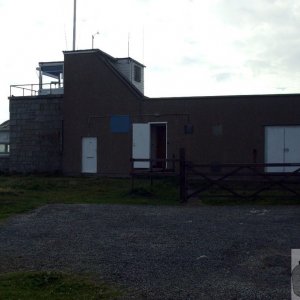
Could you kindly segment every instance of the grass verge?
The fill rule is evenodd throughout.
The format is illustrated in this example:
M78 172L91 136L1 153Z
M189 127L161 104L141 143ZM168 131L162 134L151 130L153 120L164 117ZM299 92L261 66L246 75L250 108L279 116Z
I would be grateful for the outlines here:
M33 176L0 176L0 219L4 219L13 214L25 212L46 204L61 203L78 203L83 204L87 203L102 204L135 204L174 205L178 204L178 191L176 185L171 180L155 180L153 189L151 189L149 181L145 180L135 180L135 189L131 191L131 179L119 179L79 177L73 178L67 177Z
M71 204L86 204L90 203L97 204L140 204L163 205L179 205L179 194L178 185L175 178L163 179L155 179L152 189L149 180L143 179L135 179L134 190L131 190L131 179L117 179L90 177L75 177L29 176L0 176L0 221L14 214L25 212L46 204L62 203ZM215 197L215 192L212 188L211 191L205 193L203 197L195 199L189 199L188 205L197 205L201 204L208 205L269 205L300 204L300 199L297 198L289 199L282 197L278 193L277 197L269 197L268 191L259 198L251 200L252 199L234 198L228 192L228 197L222 198ZM241 192L247 191L242 187Z
M0 275L0 299L21 300L29 299L32 300L44 299L42 300L66 300L77 299L75 300L87 299L91 300L95 299L118 299L122 294L120 290L106 284L97 284L84 277L59 273L49 272L27 272L25 273L12 273Z

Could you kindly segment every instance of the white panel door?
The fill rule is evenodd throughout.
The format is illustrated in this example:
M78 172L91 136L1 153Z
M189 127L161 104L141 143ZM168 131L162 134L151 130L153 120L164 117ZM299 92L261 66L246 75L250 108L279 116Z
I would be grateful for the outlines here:
M284 151L285 163L300 163L300 126L287 126L289 127L285 127L285 142ZM285 167L285 172L292 172L299 168L300 167Z
M133 136L132 143L133 141L132 148L132 157L135 159L150 159L150 124L146 123L136 123L134 124L133 125L133 133L132 138ZM149 168L150 166L150 162L146 161L145 162L141 161L143 162L134 162L134 168Z
M83 137L82 140L82 173L97 173L97 138L95 137Z
M267 126L269 127L265 127L265 163L284 163L284 127L276 126ZM266 167L266 172L282 172L284 171L283 167Z

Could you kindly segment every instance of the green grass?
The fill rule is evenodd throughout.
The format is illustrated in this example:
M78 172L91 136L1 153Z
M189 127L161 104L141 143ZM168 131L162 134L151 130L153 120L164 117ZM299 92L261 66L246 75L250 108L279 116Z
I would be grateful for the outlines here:
M33 176L0 176L0 219L5 219L13 214L25 212L46 204L59 203L82 203L131 204L175 205L179 203L178 198L178 191L176 186L171 180L155 180L152 190L148 180L135 180L134 190L131 191L131 179L113 179L103 178L81 177L72 178L70 177Z
M14 214L25 212L46 204L61 203L69 204L73 203L88 204L86 203L103 204L141 204L164 205L179 205L179 192L177 183L175 178L163 179L155 179L152 189L148 179L136 179L133 192L131 189L131 179L116 179L89 177L65 177L43 176L0 176L0 177L0 221ZM201 202L197 199L190 199L188 204L195 205L240 205L247 204L266 205L300 204L300 199L268 198L268 192L263 196L258 199L253 200L249 199L234 198L229 193L227 198L216 198L214 189L209 192L205 192Z
M85 177L72 178L68 177L31 176L0 176L0 221L12 215L25 212L46 204L63 203L77 203L134 204L174 205L178 204L178 193L176 185L172 182L168 180L155 180L152 190L148 180L136 180L133 192L131 189L131 179L125 179L91 178ZM11 273L9 274L0 274L0 300L4 299L17 300L28 299L32 300L39 299L45 300L68 299L74 299L78 300L83 299L115 299L122 293L114 288L105 284L96 284L86 279L77 277L72 275L67 275L56 273Z
M0 299L2 300L6 299L13 300L23 300L27 299L34 300L63 300L74 299L78 300L109 299L118 299L122 294L121 290L115 288L103 283L96 283L87 278L78 276L52 272L28 272L26 273L12 273L0 275Z

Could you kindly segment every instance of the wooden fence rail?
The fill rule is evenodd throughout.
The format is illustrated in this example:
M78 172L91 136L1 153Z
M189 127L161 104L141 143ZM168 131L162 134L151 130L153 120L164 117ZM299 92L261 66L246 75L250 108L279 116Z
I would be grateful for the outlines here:
M179 194L180 202L186 202L192 198L238 198L242 199L273 198L279 197L282 198L296 198L300 199L300 163L270 163L266 164L260 163L232 163L220 164L216 163L208 164L196 164L186 160L184 149L180 149L179 159L172 158L164 160L144 159L131 159L132 165L132 187L134 186L134 177L145 176L150 178L152 186L153 177L165 177L176 176L179 180ZM149 168L145 169L134 169L134 162L138 161L149 162ZM163 162L163 165L169 167L157 168L152 167L158 161ZM271 169L276 170L285 168L291 172L270 172Z

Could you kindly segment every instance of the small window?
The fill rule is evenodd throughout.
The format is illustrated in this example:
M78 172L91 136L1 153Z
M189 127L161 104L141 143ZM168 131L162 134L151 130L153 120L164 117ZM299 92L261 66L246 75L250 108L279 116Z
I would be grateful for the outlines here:
M9 154L10 150L10 145L8 144L0 144L0 155L3 154Z
M141 67L140 67L136 65L134 67L134 80L137 82L141 82Z

